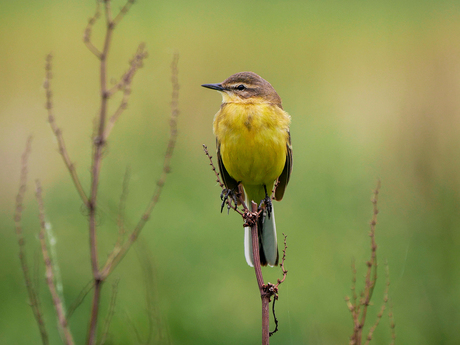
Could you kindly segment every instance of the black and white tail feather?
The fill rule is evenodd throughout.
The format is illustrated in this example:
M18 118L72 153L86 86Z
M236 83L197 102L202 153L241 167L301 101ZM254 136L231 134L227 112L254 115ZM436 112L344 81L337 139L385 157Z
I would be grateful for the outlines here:
M258 234L259 244L260 262L262 266L277 266L278 264L279 256L274 211L272 206L270 216L265 208L258 219ZM244 242L245 257L248 265L252 267L254 266L251 229L250 227L245 227Z

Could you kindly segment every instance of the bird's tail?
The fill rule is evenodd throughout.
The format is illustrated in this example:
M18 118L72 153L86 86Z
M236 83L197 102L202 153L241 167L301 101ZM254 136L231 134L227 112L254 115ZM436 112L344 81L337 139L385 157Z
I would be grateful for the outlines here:
M266 210L262 212L258 222L258 236L259 244L260 262L262 266L270 265L271 266L277 266L279 257L277 241L275 218L273 206L269 217ZM244 243L245 257L249 266L254 267L254 262L252 248L252 244L251 227L245 227Z

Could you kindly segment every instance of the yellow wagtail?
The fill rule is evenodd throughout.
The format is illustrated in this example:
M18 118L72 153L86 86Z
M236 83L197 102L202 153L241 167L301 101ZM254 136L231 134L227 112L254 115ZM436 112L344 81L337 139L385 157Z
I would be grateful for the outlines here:
M241 72L231 76L221 83L201 85L205 87L219 91L224 98L220 109L214 117L213 129L217 140L217 152L219 168L223 181L228 191L226 197L231 193L236 193L242 184L247 197L246 199L248 206L251 200L264 207L259 221L259 244L261 265L277 266L279 257L276 233L275 219L270 198L267 191L271 192L276 181L275 199L279 201L283 196L290 177L292 166L292 152L289 128L290 122L290 116L282 108L281 99L271 84L253 72ZM244 240L246 262L253 267L252 242L250 228L245 228L245 235Z

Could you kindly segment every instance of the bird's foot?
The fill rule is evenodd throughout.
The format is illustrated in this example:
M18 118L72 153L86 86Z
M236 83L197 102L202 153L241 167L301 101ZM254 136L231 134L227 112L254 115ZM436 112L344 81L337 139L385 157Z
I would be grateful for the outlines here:
M227 204L227 208L228 214L231 207L232 208L231 204L232 200L236 208L238 204L237 201L237 193L231 189L227 189L227 188L222 190L220 197L222 201L221 208L221 214L223 211L223 207L224 209L225 204ZM230 201L229 199L230 197Z
M268 218L271 218L271 214L273 209L273 207L271 199L267 194L266 196L260 203L258 209L259 207L259 210L263 208L261 207L264 207L266 212L267 212Z

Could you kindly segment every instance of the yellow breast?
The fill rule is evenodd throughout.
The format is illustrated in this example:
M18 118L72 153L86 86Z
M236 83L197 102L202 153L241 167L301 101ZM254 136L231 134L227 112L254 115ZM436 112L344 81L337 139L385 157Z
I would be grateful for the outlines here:
M229 174L237 181L241 181L245 187L252 185L265 185L269 188L280 175L286 162L286 146L289 135L290 116L279 107L269 103L228 103L222 105L221 109L216 115L214 121L214 132L220 145L220 151L223 162Z

